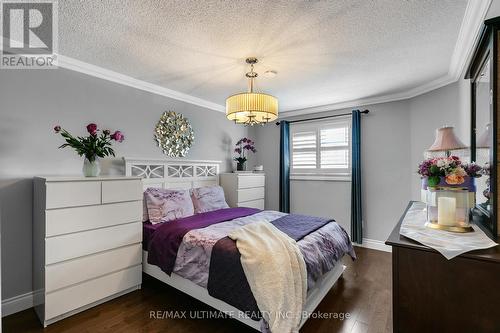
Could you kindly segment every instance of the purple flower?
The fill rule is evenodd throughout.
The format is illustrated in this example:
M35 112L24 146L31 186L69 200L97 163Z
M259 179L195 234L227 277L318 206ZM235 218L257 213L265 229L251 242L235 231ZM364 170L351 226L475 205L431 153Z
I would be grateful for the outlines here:
M464 165L464 169L468 176L473 177L481 177L483 168L473 162L473 163L468 164Z
M241 149L239 148L237 148L233 151L239 154L241 154Z
M54 128L55 133L59 133L61 130L61 126L60 125L56 125Z
M124 136L122 132L120 131L116 131L109 137L114 140L121 143L122 142L124 141Z
M97 133L97 125L93 123L91 123L86 126L88 132L92 135L96 135Z

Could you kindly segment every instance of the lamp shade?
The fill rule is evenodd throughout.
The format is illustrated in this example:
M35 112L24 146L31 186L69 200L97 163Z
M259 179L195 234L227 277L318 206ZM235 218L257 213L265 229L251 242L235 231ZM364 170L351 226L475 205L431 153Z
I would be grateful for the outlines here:
M428 151L446 151L460 149L465 149L468 147L461 142L459 138L455 135L454 131L454 127L448 126L443 127L436 130L436 137L434 143L429 147Z
M479 148L490 148L492 144L492 132L491 123L488 123L485 130L479 137L477 140L476 147Z
M265 123L277 119L278 115L278 100L273 96L261 93L248 92L234 95L226 99L226 115L229 120L233 120L237 123L247 123L251 124L256 123Z

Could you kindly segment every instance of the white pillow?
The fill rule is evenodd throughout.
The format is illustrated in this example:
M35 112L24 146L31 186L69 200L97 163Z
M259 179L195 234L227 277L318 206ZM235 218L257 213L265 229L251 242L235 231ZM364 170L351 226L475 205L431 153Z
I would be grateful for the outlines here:
M220 186L204 186L206 187L195 188L191 190L191 197L193 202L194 208L195 213L201 213L208 212L229 207L225 200L223 188Z

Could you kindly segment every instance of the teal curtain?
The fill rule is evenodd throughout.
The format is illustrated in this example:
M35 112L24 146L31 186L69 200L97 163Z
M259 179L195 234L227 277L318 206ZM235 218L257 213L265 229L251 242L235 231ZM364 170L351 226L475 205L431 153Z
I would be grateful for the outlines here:
M361 114L359 110L352 110L352 167L351 171L352 175L351 188L351 241L361 244L362 242L362 195L361 172Z
M280 199L279 207L280 211L286 213L290 213L290 143L289 134L290 136L289 121L280 121L280 186L279 201Z

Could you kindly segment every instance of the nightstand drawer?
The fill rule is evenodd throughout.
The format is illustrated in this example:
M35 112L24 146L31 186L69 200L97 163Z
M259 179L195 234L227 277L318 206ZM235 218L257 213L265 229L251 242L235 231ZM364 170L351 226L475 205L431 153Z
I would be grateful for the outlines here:
M142 200L143 194L143 188L141 180L137 179L135 180L129 180L107 181L102 181L102 203L108 203L139 200Z
M257 175L252 175L250 176L238 176L238 189L247 188L260 187L264 187L265 185L265 176Z
M75 232L128 223L141 221L142 217L142 201L128 202L94 206L68 208L46 211L46 237L48 237Z
M131 244L142 242L142 223L137 223L133 223L81 232L47 238L46 241L46 265L95 253Z
M245 207L261 209L263 210L264 208L264 199L261 199L257 200L242 202L238 202L238 207Z
M47 294L45 298L45 320L51 319L58 316L113 295L138 285L141 283L142 265L138 265L130 268L107 275Z
M55 182L47 183L46 188L46 209L47 209L92 205L101 204L101 182L97 181L83 181L81 182Z
M142 256L142 247L140 243L128 246L119 248L67 261L46 266L46 282L45 291L49 292L101 276L127 268L141 264Z
M238 202L250 201L252 200L263 199L265 194L265 188L263 187L258 187L254 188L250 188L242 189L237 191L238 195Z

